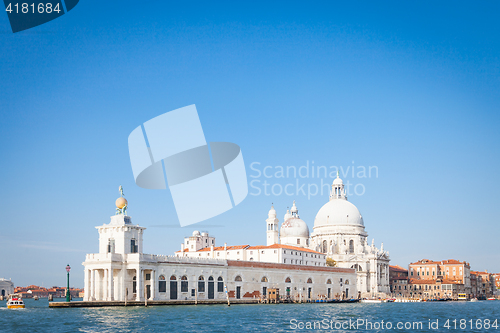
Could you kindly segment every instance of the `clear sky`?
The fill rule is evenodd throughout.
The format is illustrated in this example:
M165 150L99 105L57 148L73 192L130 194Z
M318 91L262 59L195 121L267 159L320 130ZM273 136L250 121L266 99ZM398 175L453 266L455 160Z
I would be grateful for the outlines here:
M229 141L241 146L249 178L280 185L332 183L332 177L253 178L258 172L251 169L282 166L313 166L341 167L341 178L353 185L348 199L360 209L370 238L390 252L391 263L403 266L423 258L436 260L453 259L469 261L473 270L500 271L498 202L500 130L500 29L498 23L499 2L398 2L351 1L346 3L281 1L252 2L81 1L71 12L44 25L13 35L6 14L0 15L0 245L0 277L11 278L15 284L65 285L65 264L72 265L71 286L83 287L83 263L86 253L98 252L97 226L110 222L119 185L123 185L133 222L145 227L144 252L171 255L194 229L205 230L216 236L217 244L265 244L265 219L273 202L281 223L287 206L296 200L300 215L312 231L315 215L328 198L328 194L258 195L252 186L248 197L234 209L196 225L180 228L169 190L146 190L135 185L128 155L127 137L136 126L162 113L196 103L207 141ZM372 166L372 175L364 177L357 171Z

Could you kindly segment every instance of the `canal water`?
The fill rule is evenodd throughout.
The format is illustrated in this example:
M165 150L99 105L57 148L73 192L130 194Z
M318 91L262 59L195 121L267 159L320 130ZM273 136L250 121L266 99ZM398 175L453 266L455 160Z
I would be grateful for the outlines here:
M25 299L26 309L8 310L4 301L0 303L0 332L169 332L332 332L500 332L500 301L454 302L355 304L331 304L323 303L301 304L237 305L205 305L171 306L86 308L49 308L47 299L34 300Z

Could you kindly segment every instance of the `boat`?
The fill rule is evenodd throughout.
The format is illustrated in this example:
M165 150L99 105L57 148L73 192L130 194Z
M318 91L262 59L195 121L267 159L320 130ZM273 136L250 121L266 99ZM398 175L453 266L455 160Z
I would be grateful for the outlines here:
M489 297L489 298L486 299L488 300L497 300L493 297Z
M474 298L470 299L470 302L476 302L479 300L477 298Z
M11 294L8 296L7 307L8 309L25 308L25 305L20 295L18 294Z
M361 303L382 303L382 300L380 299L363 299L362 298Z

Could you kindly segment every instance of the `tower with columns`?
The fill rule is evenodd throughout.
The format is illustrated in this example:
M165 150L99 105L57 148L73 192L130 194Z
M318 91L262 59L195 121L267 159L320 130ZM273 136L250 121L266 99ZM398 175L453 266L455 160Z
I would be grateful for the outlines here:
M273 206L272 206L268 214L268 219L266 220L267 224L267 246L280 243L279 242L279 231L278 227L279 221L276 216L276 212Z

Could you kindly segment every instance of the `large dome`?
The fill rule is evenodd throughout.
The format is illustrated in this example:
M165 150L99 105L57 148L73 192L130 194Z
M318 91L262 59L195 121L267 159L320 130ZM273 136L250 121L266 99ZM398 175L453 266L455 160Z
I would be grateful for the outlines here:
M308 238L309 236L309 230L307 225L304 221L299 218L292 217L285 221L281 226L280 233L280 237L304 237Z
M322 207L317 214L314 223L314 227L326 226L343 225L357 225L364 226L363 218L358 210L355 205L344 199L332 199Z

